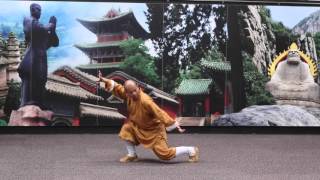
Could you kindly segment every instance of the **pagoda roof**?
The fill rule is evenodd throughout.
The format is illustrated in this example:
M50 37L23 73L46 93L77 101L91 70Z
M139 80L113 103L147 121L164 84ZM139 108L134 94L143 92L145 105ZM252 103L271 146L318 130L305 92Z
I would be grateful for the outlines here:
M104 69L115 68L119 68L120 66L120 62L111 62L109 63L96 63L92 64L80 65L76 67L79 69L87 70L90 69Z
M158 98L163 99L176 104L179 104L179 102L175 100L176 97L160 90L152 86L140 81L133 77L121 71L116 71L105 77L112 79L112 77L119 76L125 80L129 80L127 79L133 80L140 86L151 96L155 99ZM98 78L89 74L83 72L77 69L72 68L68 66L62 66L52 73L60 76L60 74L61 70L62 72L66 73L74 78L78 81L85 84L95 88L100 88L96 83L98 80Z
M117 109L108 107L91 104L81 102L80 105L80 112L81 116L98 117L106 118L110 118L115 119L122 120L126 119L126 117L119 113Z
M212 79L184 79L176 90L176 94L179 95L207 95L210 93L210 89L213 81Z
M101 42L91 43L75 44L74 46L80 49L89 49L104 48L115 47L119 47L119 46L122 41L111 41L107 42Z
M8 59L3 56L0 55L0 65L5 65L9 64L9 63Z
M161 91L157 89L153 89L149 94L152 98L156 99L158 98L166 100L172 102L176 104L179 104L179 102L174 99L176 98L171 95L168 96L168 94L163 92L164 91L160 92L158 91Z
M229 72L227 73L231 72L231 66L229 62L219 62L211 61L201 60L201 66L212 70L216 72Z
M106 76L106 78L112 79L112 77L119 76L123 78L125 80L129 80L129 79L134 81L141 87L145 90L145 92L155 99L160 98L176 104L180 104L179 103L176 99L176 97L163 91L152 86L143 82L138 80L132 76L129 75L121 71L116 71Z
M80 83L76 83L72 82L67 79L63 77L51 74L49 74L47 83L46 84L46 88L48 92L54 93L58 94L75 98L78 98L86 100L90 99L93 100L103 100L103 98L94 94L90 93L90 92L85 90L80 87Z
M81 71L75 68L71 68L70 66L61 66L52 73L55 74L59 74L59 72L61 72L65 73L69 75L78 81L87 85L88 86L93 87L91 88L96 88L97 86L96 82L100 79L96 77L87 73Z
M108 103L122 103L125 101L120 98L112 94L109 98L107 98Z
M95 34L110 33L115 33L119 32L126 31L135 38L148 39L149 35L149 34L139 23L135 17L132 11L122 13L117 16L113 17L107 17L105 16L101 18L83 19L77 19L79 22L89 30Z

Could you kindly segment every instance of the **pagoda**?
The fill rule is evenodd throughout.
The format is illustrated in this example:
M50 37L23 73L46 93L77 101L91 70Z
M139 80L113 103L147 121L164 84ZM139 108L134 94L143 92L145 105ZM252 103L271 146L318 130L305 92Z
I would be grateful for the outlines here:
M7 40L7 44L4 56L7 60L8 65L7 72L7 81L9 82L11 81L20 82L21 80L18 74L18 71L17 71L20 61L21 63L20 50L20 43L16 36L13 32L10 32Z
M97 40L95 43L79 44L74 45L86 54L90 59L90 63L86 65L81 65L76 68L93 75L97 75L98 69L104 74L108 74L116 70L119 70L119 65L125 58L123 53L119 45L123 41L133 38L139 38L145 40L149 38L149 33L139 24L132 11L122 13L114 9L112 9L107 12L107 14L101 18L95 19L77 19L80 23L97 36Z

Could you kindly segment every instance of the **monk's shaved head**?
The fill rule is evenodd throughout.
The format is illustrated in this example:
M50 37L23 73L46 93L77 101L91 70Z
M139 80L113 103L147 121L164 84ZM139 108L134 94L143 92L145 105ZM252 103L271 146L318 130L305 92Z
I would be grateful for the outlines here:
M137 87L137 85L135 81L131 80L126 80L128 81L125 81L124 85L125 89L135 87Z
M126 94L129 98L131 98L136 101L137 100L139 99L140 93L140 89L136 83L135 81L131 80L127 80L126 82L125 80L124 86Z

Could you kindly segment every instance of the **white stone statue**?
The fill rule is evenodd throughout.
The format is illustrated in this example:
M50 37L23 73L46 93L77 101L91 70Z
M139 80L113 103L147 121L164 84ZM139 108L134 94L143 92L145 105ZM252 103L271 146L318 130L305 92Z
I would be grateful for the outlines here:
M281 57L287 58L283 60L277 59L278 64L273 64L274 69L269 69L269 73L271 76L271 80L266 84L266 88L275 98L278 104L287 104L307 106L320 107L320 89L319 85L315 82L312 70L314 70L314 62L313 64L309 58L300 51L299 51L297 46L294 42L288 51L285 51L286 54L278 56Z

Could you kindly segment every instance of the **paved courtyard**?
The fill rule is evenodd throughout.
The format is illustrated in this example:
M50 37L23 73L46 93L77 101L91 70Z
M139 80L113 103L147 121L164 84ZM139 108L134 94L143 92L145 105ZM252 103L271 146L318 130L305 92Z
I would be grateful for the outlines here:
M116 134L52 134L48 135L34 134L6 134L0 136L0 179L9 180L80 180L113 179L117 180L128 179L133 180L137 179L156 180L164 179L175 180L203 179L214 180L270 180L281 179L285 180L304 179L320 179L320 135L265 135L243 134L169 134L169 143L174 146L183 145L196 145L200 147L200 162L193 164L186 162L187 157L180 157L168 162L158 160L155 155L139 146L137 150L140 161L126 164L119 163L118 159L126 152L123 144Z

